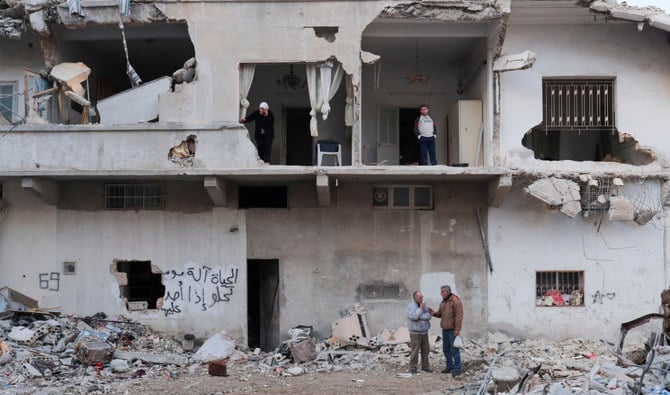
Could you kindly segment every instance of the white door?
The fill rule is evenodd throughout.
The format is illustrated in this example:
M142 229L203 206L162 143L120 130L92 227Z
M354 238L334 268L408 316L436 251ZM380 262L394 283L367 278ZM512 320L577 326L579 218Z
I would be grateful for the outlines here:
M377 156L377 163L385 165L399 165L398 109L380 108L378 111L378 133Z

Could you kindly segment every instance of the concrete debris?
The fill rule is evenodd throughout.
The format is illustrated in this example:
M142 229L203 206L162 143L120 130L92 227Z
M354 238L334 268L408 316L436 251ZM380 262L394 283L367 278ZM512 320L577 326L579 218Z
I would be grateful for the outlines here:
M0 374L3 379L2 390L9 393L33 393L47 387L55 393L142 393L142 379L174 380L184 392L188 389L177 379L188 376L194 383L208 375L231 376L237 381L250 381L257 377L275 377L288 380L292 377L309 374L337 372L380 372L392 377L407 369L409 347L407 343L397 341L404 331L384 329L375 336L370 336L365 346L348 342L339 349L332 349L329 340L315 339L309 326L302 325L291 329L292 340L289 356L282 354L280 348L267 352L258 349L238 348L222 331L209 338L200 348L207 355L229 355L205 364L191 352L183 349L181 339L166 339L152 333L145 327L122 317L108 318L100 313L92 318L56 317L52 314L32 314L17 312L0 315L0 339L4 338L17 327L26 328L35 333L41 333L40 328L50 329L31 346L10 340L0 341ZM513 338L501 333L493 333L484 339L465 339L462 351L463 373L461 377L464 393L475 393L482 382L487 393L550 393L554 394L599 393L633 393L642 376L643 365L622 366L616 363L622 358L612 344L571 339L556 342ZM662 393L667 386L662 368L670 362L670 346L654 346L655 356L652 369L644 378L641 393ZM105 359L87 354L89 359L82 362L76 356L75 346L80 343L88 350L101 350L111 343L115 348L114 359L91 363ZM444 364L440 341L438 337L430 352L430 366L439 370ZM296 351L304 345L314 349L315 357L301 363ZM629 355L634 351L646 353L645 345L630 339L624 354ZM66 337L71 339L62 351L55 353L55 347ZM11 359L4 361L3 355L12 355ZM370 347L374 338L376 347Z
M634 222L639 225L644 225L654 218L657 213L655 211L647 210L642 210L635 212L634 218Z
M112 96L102 99L97 102L97 109L100 116L100 124L122 124L144 122L148 122L157 119L159 112L159 95L169 91L172 83L171 77L162 77L152 81L146 82L141 85L116 94Z
M9 287L0 288L0 313L1 313L7 310L12 310L27 311L31 309L38 309L38 302L34 299L27 296Z
M188 60L184 63L183 67L174 72L172 76L172 80L173 84L180 84L184 82L191 82L195 79L196 73L196 67L197 63L194 57Z
M435 20L451 22L474 21L478 21L496 19L500 18L509 12L508 7L508 3L504 0L487 0L483 1L475 0L466 1L458 0L424 0L422 1L407 1L385 8L380 15L381 18L414 19Z
M618 196L614 196L609 198L609 210L608 212L610 220L623 221L633 221L635 218L635 207L626 197Z
M646 22L652 27L670 32L670 17L661 9L653 6L641 7L632 6L628 5L624 2L620 3L615 0L581 0L580 4L587 6L593 11L607 15L612 18L634 22Z
M579 185L575 182L570 180L558 178L544 178L536 181L524 189L524 192L533 196L551 206L560 207L561 212L573 218L581 211L581 198Z

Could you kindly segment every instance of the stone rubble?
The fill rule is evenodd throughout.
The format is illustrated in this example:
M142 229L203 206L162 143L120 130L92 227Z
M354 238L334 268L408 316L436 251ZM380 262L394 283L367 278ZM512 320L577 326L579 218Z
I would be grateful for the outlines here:
M59 317L53 314L34 314L22 313L0 321L0 394L32 393L38 389L40 394L73 393L127 393L129 388L138 389L143 379L159 377L176 380L206 374L202 367L206 358L194 358L197 351L214 338L225 348L228 375L242 381L249 381L261 376L288 378L302 375L349 371L376 371L398 377L412 377L407 371L409 347L406 342L396 340L395 335L403 339L406 328L384 329L370 342L339 340L336 348L328 340L311 337L311 327L300 326L290 330L291 339L270 353L238 346L221 331L208 339L195 339L199 343L191 350L185 350L180 341L160 336L144 326L120 316L107 318L101 312L92 317ZM462 354L464 392L469 393L590 394L669 393L670 381L665 378L670 360L670 346L655 346L652 353L646 353L643 345L628 345L623 354L617 354L612 343L571 339L558 342L527 339L513 339L501 333L492 333L485 339L464 339ZM431 367L439 372L444 364L439 336L432 344L430 359ZM86 347L96 352L77 355L77 346ZM298 363L290 352L300 349L302 363ZM643 376L644 385L638 393L638 387ZM653 363L646 368L653 353ZM207 355L216 356L211 349Z

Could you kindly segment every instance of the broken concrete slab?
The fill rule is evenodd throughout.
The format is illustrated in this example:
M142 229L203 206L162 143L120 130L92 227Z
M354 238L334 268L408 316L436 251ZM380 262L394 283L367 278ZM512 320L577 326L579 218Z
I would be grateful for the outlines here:
M517 54L506 55L501 57L496 60L494 64L493 71L500 72L512 71L517 70L524 70L532 67L537 59L537 54L531 51L527 50Z
M159 113L159 95L169 91L171 84L171 77L162 77L98 101L97 106L101 124L122 124L142 122L147 122L156 119Z
M635 217L635 212L636 210L634 206L626 197L618 196L613 196L609 198L609 219L615 221L633 221Z
M536 181L524 189L524 192L552 206L559 206L561 212L573 218L581 211L581 198L579 185L575 182L570 180L559 178L544 178Z

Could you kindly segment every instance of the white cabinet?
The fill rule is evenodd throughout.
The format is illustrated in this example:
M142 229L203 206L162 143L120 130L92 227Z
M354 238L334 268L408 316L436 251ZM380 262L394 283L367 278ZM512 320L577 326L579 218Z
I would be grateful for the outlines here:
M482 100L459 100L452 108L448 115L448 125L447 148L448 154L447 165L460 164L468 164L468 166L477 166L483 164L482 140L480 136L480 130L482 126ZM476 162L478 156L479 163Z

